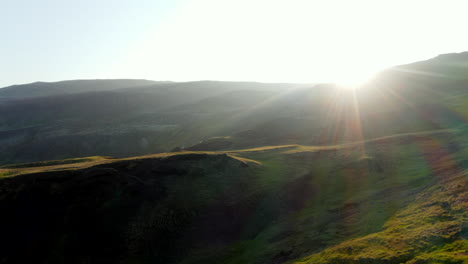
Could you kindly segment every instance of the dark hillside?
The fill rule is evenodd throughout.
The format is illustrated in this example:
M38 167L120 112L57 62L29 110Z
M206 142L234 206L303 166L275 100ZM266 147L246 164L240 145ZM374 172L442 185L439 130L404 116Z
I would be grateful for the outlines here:
M0 208L3 216L0 220L0 256L3 263L81 263L85 261L96 263L279 263L302 259L299 263L426 263L464 263L466 256L467 196L466 130L447 130L435 132L404 134L353 144L330 146L312 146L296 145L272 146L223 152L179 152L117 160L98 158L85 159L72 163L68 161L17 166L0 169Z
M91 155L125 157L155 153L187 148L201 150L250 148L257 146L291 144L328 145L359 141L402 133L410 133L460 127L467 123L468 117L468 64L466 53L441 55L433 59L395 67L384 71L367 84L354 90L331 84L310 85L304 84L270 84L266 83L201 81L195 82L153 82L138 80L69 81L65 82L34 84L0 89L0 164L22 163L53 159L73 158ZM56 92L40 97L27 96L22 91L57 89L66 93ZM205 146L198 145L213 138L230 138L225 144ZM23 95L14 97L10 96L15 90Z
M0 98L7 98L11 99L18 98L27 98L51 96L69 94L74 94L88 92L108 91L132 87L140 87L150 85L165 83L166 82L158 82L146 80L134 80L116 79L114 80L79 80L55 82L52 83L48 82L37 82L29 84L15 85L0 89Z

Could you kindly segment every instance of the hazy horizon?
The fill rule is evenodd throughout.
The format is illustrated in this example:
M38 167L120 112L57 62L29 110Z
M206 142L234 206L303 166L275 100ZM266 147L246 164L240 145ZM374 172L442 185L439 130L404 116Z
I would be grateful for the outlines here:
M357 82L387 67L428 59L439 54L465 51L468 46L468 38L462 33L468 19L462 14L468 5L463 1L352 1L266 1L262 0L250 1L179 0L175 1L93 1L89 0L77 2L48 0L39 2L22 0L5 2L0 20L3 40L0 44L0 54L2 58L0 87L39 81L50 82L79 79L143 79L161 81L191 81L206 80L229 81L251 81L273 83Z
M177 81L173 80L157 80L145 78L117 78L96 78L74 79L70 79L50 80L46 81L38 80L30 82L24 83L14 83L4 86L0 86L0 89L9 87L17 85L26 85L36 83L52 83L72 81L88 81L111 80L141 80L157 82L187 83L194 82L227 82L250 83L265 83L278 84L282 83L287 84L302 84L306 85L308 84L312 85L321 84L332 83L339 84L339 82L331 80L332 81L314 82L295 82L281 81L277 82L271 81L244 80L227 80L205 79L181 80ZM368 76L370 80L374 74L384 71L393 67L397 67L405 64L399 64L397 65L392 65L378 71L374 72ZM426 59L431 59L436 57L440 55L451 54L456 54L456 52L450 53L438 54ZM410 63L421 62L419 61L408 62ZM458 53L468 52L468 51L462 51ZM366 81L366 79L362 81Z

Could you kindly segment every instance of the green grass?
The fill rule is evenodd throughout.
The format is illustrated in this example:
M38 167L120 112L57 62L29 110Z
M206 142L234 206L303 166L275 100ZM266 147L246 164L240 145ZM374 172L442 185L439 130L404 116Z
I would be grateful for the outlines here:
M468 209L467 174L462 174L442 183L432 187L422 193L410 204L386 222L383 231L347 241L305 258L294 263L312 263L316 264L335 263L430 263L468 263L466 235L468 220L467 207Z
M0 170L0 178L3 177L7 177L15 175L16 173L15 171L7 170Z
M186 175L182 177L168 177L164 184L167 188L169 205L179 206L183 212L213 206L220 198L227 199L229 205L256 205L246 223L239 232L239 239L228 243L200 245L192 250L189 257L183 260L182 264L211 263L278 263L288 262L317 264L348 263L422 264L429 263L466 263L466 255L461 254L466 250L467 202L467 174L462 171L468 167L465 162L468 148L465 129L453 131L440 131L388 137L368 141L364 144L355 143L337 146L311 146L293 145L267 146L240 150L218 151L187 151L159 154L115 160L116 162L149 159L164 159L187 155L216 155L233 158L221 167L214 161L191 162ZM168 217L168 208L142 207L140 221L150 227ZM83 167L115 161L103 159L92 159L80 163ZM62 163L61 169L72 168L73 164ZM16 169L21 172L30 168L21 166Z

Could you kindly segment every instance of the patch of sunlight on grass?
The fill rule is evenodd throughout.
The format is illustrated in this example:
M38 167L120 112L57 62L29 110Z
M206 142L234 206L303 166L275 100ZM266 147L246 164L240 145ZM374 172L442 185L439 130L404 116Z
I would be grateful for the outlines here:
M468 223L468 214L467 189L462 187L467 185L467 174L452 178L450 182L444 182L444 186L438 185L432 187L418 196L415 201L385 223L383 231L343 242L318 253L302 259L294 263L326 264L337 263L375 263L383 260L388 263L467 263L468 255L459 253L466 253L466 241L459 240L463 227L460 223Z

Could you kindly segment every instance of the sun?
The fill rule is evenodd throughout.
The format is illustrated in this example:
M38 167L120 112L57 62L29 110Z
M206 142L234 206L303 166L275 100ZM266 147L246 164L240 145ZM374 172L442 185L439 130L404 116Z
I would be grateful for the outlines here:
M372 79L372 78L375 74L376 73L372 71L356 70L350 70L341 73L337 73L337 77L335 81L335 83L341 87L348 89L354 89L358 88Z

